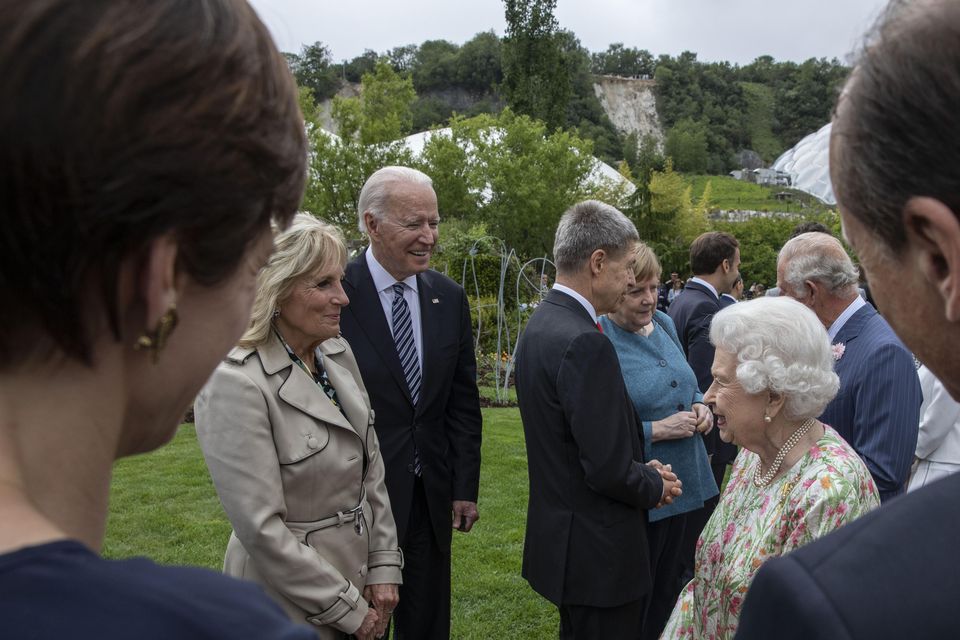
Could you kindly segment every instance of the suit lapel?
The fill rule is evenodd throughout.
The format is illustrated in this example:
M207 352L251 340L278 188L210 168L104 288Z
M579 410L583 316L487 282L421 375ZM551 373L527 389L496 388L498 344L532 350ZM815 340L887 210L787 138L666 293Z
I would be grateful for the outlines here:
M356 319L358 325L374 348L384 365L390 372L401 391L412 405L412 400L395 344L379 298L379 293L376 289L368 268L364 252L354 260L354 269L349 269L345 279L353 291L350 296L350 309Z
M846 346L854 342L867 322L876 312L871 305L867 303L849 318L834 338L831 344L837 344L842 343ZM839 374L842 374L846 367L856 360L855 352L851 357L845 358L841 356L835 363L834 370ZM841 382L844 376L841 375Z
M266 343L257 349L266 374L273 375L286 368L290 368L289 374L279 389L278 395L286 403L311 416L324 422L353 430L352 426L338 409L326 396L309 374L291 360L286 350L275 335Z
M440 388L444 385L436 384L433 378L436 359L436 341L429 338L439 335L441 319L445 311L445 299L436 292L432 284L429 272L425 272L417 275L423 350L422 367L421 401L419 406L428 406L428 399L423 396L432 389Z

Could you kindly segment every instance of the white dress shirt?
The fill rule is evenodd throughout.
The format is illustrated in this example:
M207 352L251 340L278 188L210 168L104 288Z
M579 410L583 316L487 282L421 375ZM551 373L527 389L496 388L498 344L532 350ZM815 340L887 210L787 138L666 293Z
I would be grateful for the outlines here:
M832 344L838 333L849 319L861 308L866 304L865 300L858 295L831 325L828 329L828 335Z
M371 247L365 253L368 268L378 293L388 326L393 335L393 315L392 308L395 295L393 287L398 281L383 268L374 255ZM400 281L404 286L404 296L410 312L413 337L418 356L421 372L423 368L423 347L420 304L416 274Z
M691 282L695 282L706 288L713 294L715 298L719 300L719 294L716 288L711 284L705 280L695 276L694 276L687 280L688 285Z

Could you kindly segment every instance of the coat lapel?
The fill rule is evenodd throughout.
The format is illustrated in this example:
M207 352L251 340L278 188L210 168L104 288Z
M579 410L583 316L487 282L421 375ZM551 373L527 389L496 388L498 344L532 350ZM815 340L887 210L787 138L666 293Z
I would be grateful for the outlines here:
M869 319L873 317L877 313L871 305L867 303L849 318L832 341L834 345L842 343L846 346L854 342ZM847 365L856 361L855 354L851 357L845 358L842 356L835 362L834 369L838 374L842 374ZM841 375L841 382L843 379L843 375Z
M380 299L367 266L365 252L354 260L354 269L349 269L345 279L356 294L350 296L350 308L359 326L375 349L384 365L390 372L401 391L412 404L412 400L392 335Z
M309 374L291 360L285 348L275 335L257 349L266 375L275 375L287 367L291 370L281 385L278 392L279 397L288 404L313 417L324 422L353 430L353 426L326 396Z
M339 363L339 356L346 351L342 338L333 338L322 343L320 348L324 358L324 364L330 382L337 391L338 400L351 425L358 434L365 435L370 415L369 410L363 399L363 394L352 372Z

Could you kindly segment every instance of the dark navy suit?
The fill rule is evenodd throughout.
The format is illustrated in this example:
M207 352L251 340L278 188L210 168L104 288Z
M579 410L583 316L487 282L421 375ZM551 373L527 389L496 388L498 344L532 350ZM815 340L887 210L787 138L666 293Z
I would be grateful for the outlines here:
M375 415L375 427L386 470L386 483L405 559L401 600L395 616L400 638L430 639L449 638L451 526L452 500L477 501L480 471L481 417L476 379L476 367L469 309L464 289L442 274L429 270L417 275L424 352L420 401L414 406L390 329L364 254L348 263L343 285L351 303L342 310L341 329L354 351ZM422 478L414 478L414 449L416 445L422 465Z
M958 628L954 597L960 592L960 555L957 551L957 533L960 529L960 473L900 497L821 539L783 557L770 560L761 569L750 587L740 619L737 640L880 640L910 638L955 638Z
M821 421L833 427L863 458L875 481L883 502L904 491L916 448L922 395L913 357L883 318L868 303L847 320L833 341L835 345L842 343L845 351L834 366L841 382L839 392L820 417Z

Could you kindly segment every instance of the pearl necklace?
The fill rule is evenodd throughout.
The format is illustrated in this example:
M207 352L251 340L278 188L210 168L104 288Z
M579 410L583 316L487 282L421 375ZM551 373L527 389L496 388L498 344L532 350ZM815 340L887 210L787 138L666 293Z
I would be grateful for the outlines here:
M778 451L771 466L766 473L761 475L762 462L758 463L754 475L753 482L756 487L761 488L769 484L777 474L786 456L799 442L816 422L814 418L809 418L790 436Z

